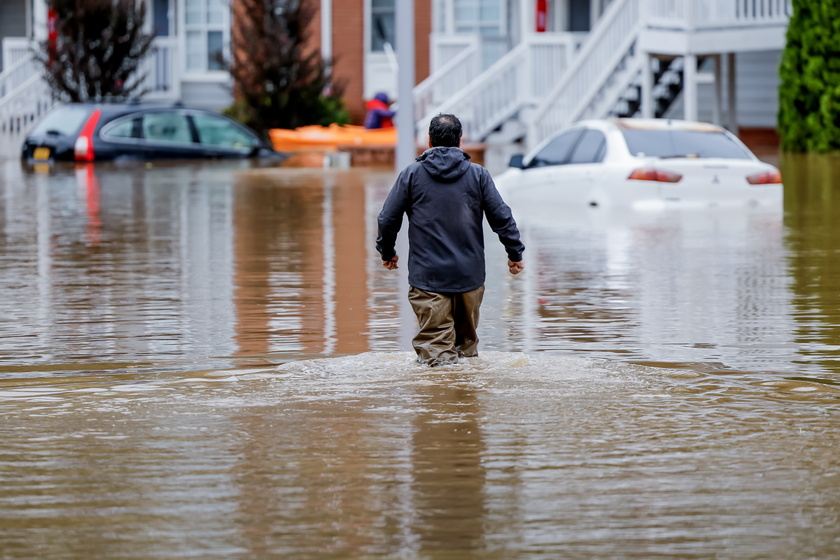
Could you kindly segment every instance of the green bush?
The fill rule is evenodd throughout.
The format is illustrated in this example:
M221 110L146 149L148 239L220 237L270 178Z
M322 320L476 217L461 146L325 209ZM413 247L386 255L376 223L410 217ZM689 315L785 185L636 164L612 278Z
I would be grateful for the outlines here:
M787 32L786 43L779 70L780 76L778 124L782 150L790 152L807 152L826 153L840 150L840 3L821 0L793 0L793 12Z

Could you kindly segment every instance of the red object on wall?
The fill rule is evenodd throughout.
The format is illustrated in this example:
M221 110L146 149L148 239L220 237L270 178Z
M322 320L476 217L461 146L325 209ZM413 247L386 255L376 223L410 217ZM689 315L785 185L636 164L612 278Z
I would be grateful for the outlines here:
M536 0L536 32L545 32L547 28L547 0Z
M47 44L48 48L49 62L53 62L53 56L57 49L57 39L58 35L57 26L57 10L50 8L47 13L47 34L48 42Z

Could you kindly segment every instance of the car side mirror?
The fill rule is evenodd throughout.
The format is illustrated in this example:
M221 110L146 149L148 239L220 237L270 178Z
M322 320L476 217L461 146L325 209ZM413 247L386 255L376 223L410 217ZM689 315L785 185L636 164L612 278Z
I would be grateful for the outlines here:
M515 168L524 169L525 165L524 164L524 154L516 154L511 157L509 163L509 167Z

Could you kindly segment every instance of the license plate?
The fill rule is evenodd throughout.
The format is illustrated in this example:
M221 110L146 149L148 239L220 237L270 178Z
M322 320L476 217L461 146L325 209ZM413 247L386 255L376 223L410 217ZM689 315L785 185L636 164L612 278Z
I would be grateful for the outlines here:
M39 147L34 149L33 156L33 160L48 160L50 157L50 148L44 147Z

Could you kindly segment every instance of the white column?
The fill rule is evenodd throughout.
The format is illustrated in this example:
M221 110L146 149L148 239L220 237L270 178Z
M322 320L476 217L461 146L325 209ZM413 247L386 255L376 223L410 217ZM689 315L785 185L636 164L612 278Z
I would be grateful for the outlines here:
M321 54L323 59L331 61L332 57L332 0L321 0L321 4L320 8L321 14Z
M398 92L398 109L396 117L396 125L398 132L398 140L395 161L397 171L401 170L414 161L416 154L415 127L413 95L415 67L414 16L414 0L399 0L396 4L396 33L398 72L397 80Z
M697 68L697 56L693 54L685 55L684 62L684 74L683 85L684 107L684 120L694 121L698 120L697 89L697 82L696 78Z
M722 124L722 120L721 116L722 112L722 67L721 69L722 59L719 54L713 56L714 64L714 85L713 83L714 93L713 114L712 119L713 123L719 126Z
M33 22L32 37L37 41L43 41L47 39L47 4L45 0L33 0Z
M727 113L727 128L736 135L738 134L737 101L736 96L736 62L735 53L727 53L727 76L728 74L727 85L728 90L727 97L728 110Z
M641 92L641 115L645 118L653 118L655 114L654 100L653 96L654 78L652 66L653 58L648 52L642 53L643 60Z
M529 34L533 32L535 27L535 0L519 0L520 14L520 24L521 30L520 41L524 43Z

